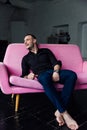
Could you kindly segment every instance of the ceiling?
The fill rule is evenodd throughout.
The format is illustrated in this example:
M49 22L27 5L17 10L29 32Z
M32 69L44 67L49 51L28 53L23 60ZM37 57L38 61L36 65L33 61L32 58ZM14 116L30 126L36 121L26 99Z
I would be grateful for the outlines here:
M49 1L49 2L54 0L0 0L0 4L1 3L5 5L11 5L16 7L29 8L31 7L31 4L39 2L45 2Z

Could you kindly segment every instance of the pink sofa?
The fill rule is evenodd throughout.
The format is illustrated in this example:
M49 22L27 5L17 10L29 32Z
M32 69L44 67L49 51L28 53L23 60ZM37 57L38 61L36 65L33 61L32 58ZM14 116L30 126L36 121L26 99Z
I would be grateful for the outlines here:
M23 56L28 53L28 50L26 50L25 45L21 43L20 44L14 43L16 44L10 44L7 48L3 62L4 63L0 63L0 83L1 91L5 94L17 94L17 97L19 94L28 93L33 93L40 92L44 92L42 85L37 80L28 80L20 77L22 71L21 70L21 61ZM39 44L40 47L49 48L54 53L57 58L61 60L63 65L62 64L62 69L68 69L72 70L76 72L78 77L77 82L75 88L76 89L87 89L87 61L83 61L82 56L80 50L78 46L73 44ZM16 102L15 111L19 110L18 109L18 107L19 97L16 98ZM56 87L59 89L63 88L62 87L62 85L58 84Z

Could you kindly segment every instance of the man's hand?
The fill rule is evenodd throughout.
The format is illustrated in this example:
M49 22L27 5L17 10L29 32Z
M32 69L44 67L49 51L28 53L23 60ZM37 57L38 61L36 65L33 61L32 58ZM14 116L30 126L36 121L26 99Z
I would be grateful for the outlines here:
M54 82L59 81L60 77L59 78L59 73L58 73L54 71L52 77L52 78Z
M27 79L32 79L32 81L35 77L35 74L31 72L32 73L30 73L26 76L23 77Z

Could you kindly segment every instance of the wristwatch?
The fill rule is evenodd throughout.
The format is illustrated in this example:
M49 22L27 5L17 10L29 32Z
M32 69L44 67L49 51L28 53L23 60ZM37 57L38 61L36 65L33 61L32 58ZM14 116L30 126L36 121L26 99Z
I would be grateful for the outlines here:
M52 72L55 72L59 73L59 70L55 70Z

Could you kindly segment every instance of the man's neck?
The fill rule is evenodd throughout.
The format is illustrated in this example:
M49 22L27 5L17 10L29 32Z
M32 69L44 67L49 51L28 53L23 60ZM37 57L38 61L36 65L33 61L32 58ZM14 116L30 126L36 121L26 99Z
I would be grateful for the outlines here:
M31 52L35 53L36 54L38 50L38 49L39 48L36 47L32 48Z

